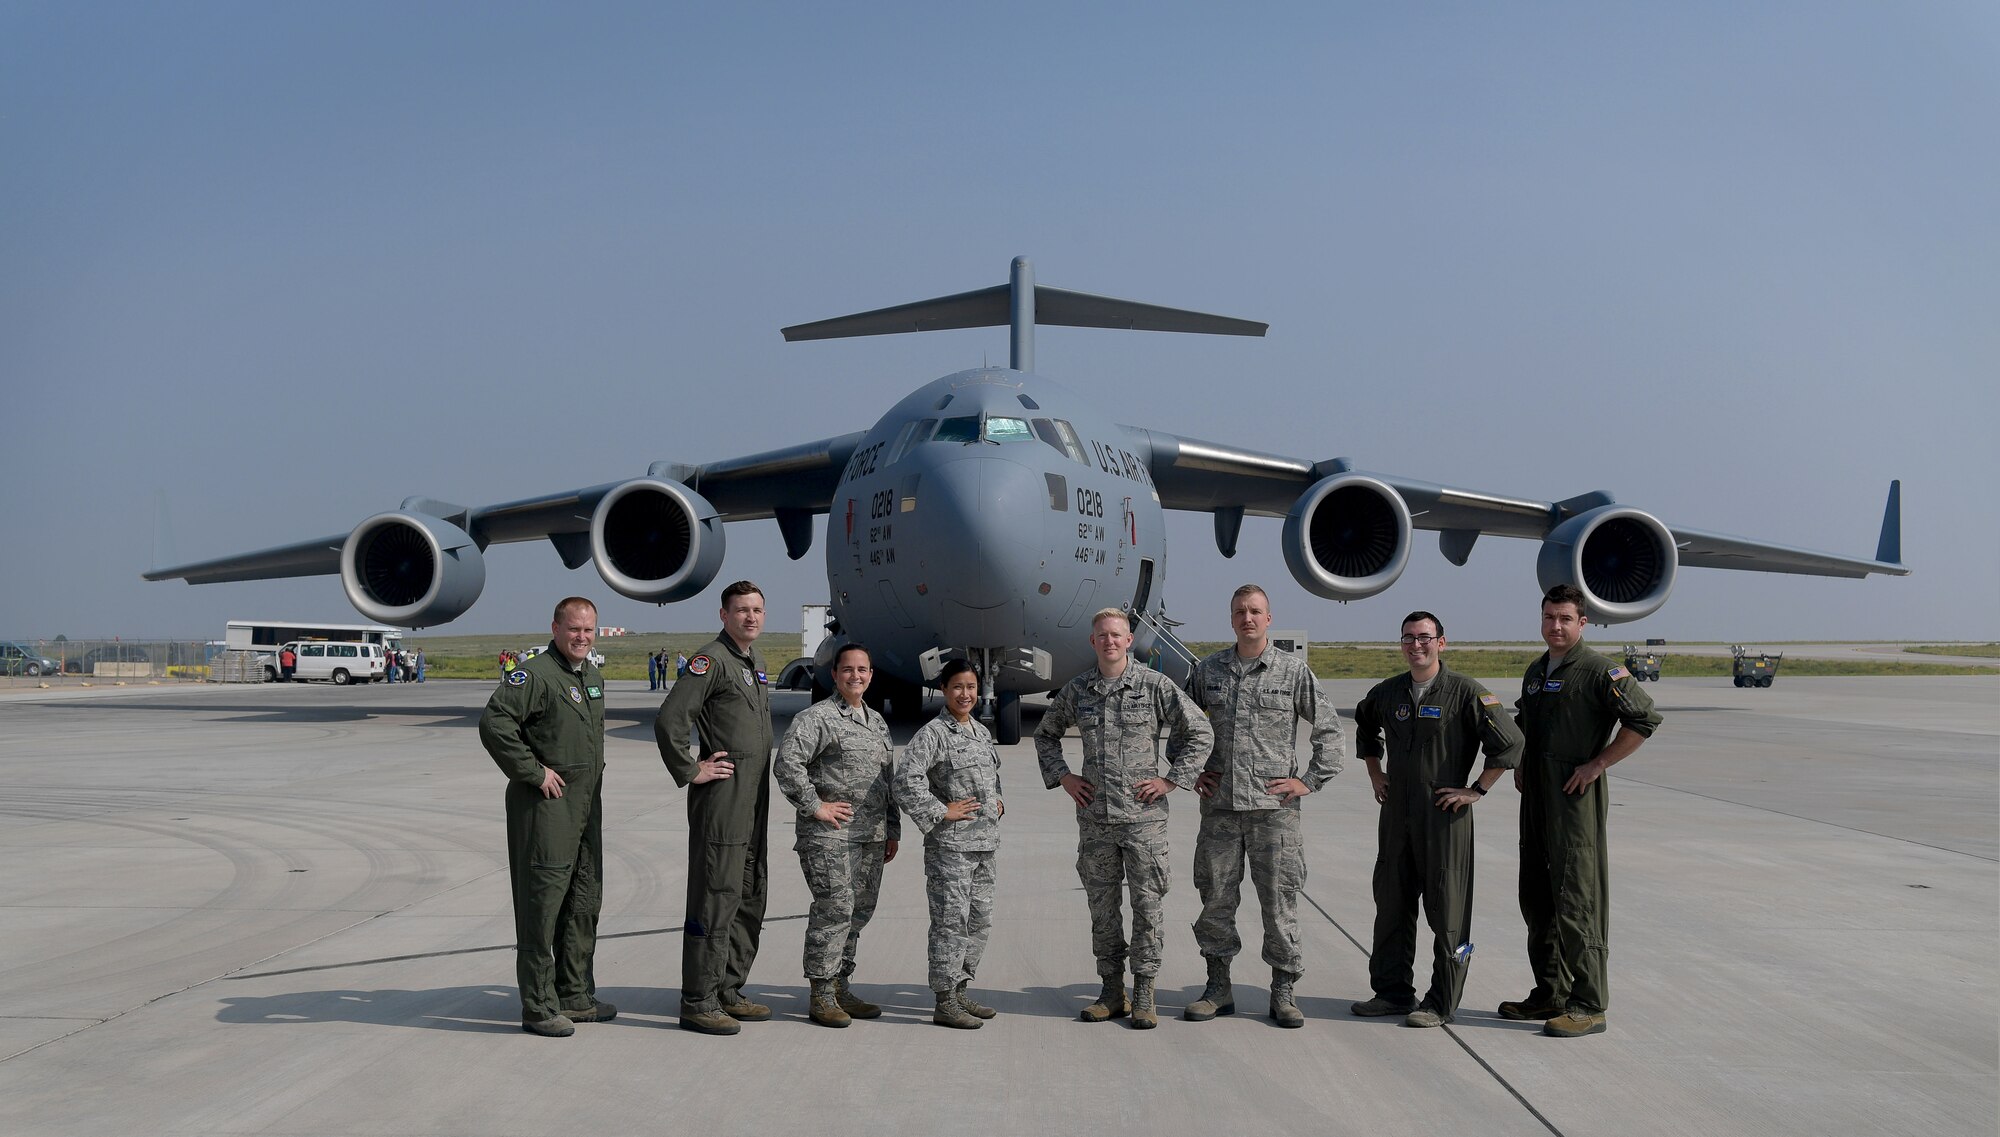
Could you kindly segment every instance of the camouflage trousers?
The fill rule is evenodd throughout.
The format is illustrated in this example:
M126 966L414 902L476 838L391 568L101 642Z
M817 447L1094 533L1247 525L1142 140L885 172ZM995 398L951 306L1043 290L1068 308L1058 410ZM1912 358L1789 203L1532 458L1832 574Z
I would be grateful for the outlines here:
M808 979L843 978L853 974L860 933L872 917L877 904L886 847L886 842L801 841L796 846L805 878L813 897L804 941L803 970Z
M1080 831L1077 867L1091 916L1093 952L1100 976L1122 975L1128 955L1121 908L1121 885L1130 884L1133 928L1128 952L1135 976L1157 976L1163 950L1162 907L1170 882L1166 820L1125 823L1106 823L1079 816Z
M1239 954L1242 944L1235 924L1246 860L1260 904L1264 927L1262 960L1276 971L1302 975L1303 960L1297 914L1298 895L1306 879L1299 810L1282 808L1263 810L1212 809L1202 816L1194 858L1194 884L1202 900L1202 912L1192 928L1200 951L1206 957L1229 959Z
M925 853L925 877L930 920L928 945L929 983L933 992L948 992L974 977L987 942L995 891L995 851L973 851L927 846Z

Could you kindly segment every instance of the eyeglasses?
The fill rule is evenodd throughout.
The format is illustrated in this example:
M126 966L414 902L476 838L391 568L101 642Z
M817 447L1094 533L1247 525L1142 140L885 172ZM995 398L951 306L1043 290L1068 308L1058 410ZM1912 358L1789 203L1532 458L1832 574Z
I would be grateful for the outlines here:
M1405 646L1419 645L1424 646L1429 646L1443 637L1428 635L1406 635L1400 637L1400 643Z

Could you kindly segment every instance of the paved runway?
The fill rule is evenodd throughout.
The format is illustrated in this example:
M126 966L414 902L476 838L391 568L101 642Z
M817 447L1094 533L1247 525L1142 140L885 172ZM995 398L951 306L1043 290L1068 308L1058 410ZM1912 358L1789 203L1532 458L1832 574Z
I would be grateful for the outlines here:
M607 893L597 971L621 1018L554 1041L519 1032L498 776L473 732L485 685L80 688L0 691L0 1133L129 1134L983 1133L1920 1134L1994 1134L2000 1108L2000 677L1782 679L1770 690L1736 690L1723 678L1648 685L1667 717L1661 733L1614 774L1611 1032L1588 1040L1551 1040L1490 1011L1528 988L1515 884L1515 800L1506 787L1481 804L1475 959L1458 1025L1426 1032L1346 1014L1365 986L1374 814L1359 761L1307 802L1306 1029L1283 1032L1262 1017L1268 973L1255 961L1255 898L1247 900L1238 1016L1198 1025L1174 1018L1203 979L1191 934L1193 802L1177 794L1162 1028L1149 1034L1073 1020L1095 989L1067 802L1038 783L1030 747L1008 748L998 920L977 990L1003 1014L977 1033L930 1026L920 844L888 866L881 909L863 940L857 990L888 1007L886 1018L834 1032L806 1022L799 956L807 897L782 813L774 827L771 920L750 989L781 1014L725 1040L675 1030L686 833L682 801L652 747L653 696L634 683L611 689ZM1328 695L1350 708L1367 684L1329 681Z

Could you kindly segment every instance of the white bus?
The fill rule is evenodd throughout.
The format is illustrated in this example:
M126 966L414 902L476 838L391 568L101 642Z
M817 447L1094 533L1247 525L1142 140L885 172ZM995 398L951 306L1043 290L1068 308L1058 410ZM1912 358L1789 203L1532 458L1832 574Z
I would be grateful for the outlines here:
M267 681L274 681L279 677L278 650L286 642L318 640L381 644L385 652L401 650L403 633L401 629L380 625L267 620L229 620L226 625L225 645L228 651L255 651Z

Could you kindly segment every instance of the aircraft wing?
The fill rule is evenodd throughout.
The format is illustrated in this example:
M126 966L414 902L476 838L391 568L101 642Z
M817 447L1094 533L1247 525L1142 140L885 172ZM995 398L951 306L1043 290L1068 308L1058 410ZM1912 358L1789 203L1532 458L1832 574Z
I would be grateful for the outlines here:
M1345 458L1311 461L1126 426L1149 452L1148 467L1164 508L1218 513L1217 538L1226 555L1233 555L1234 529L1230 528L1225 542L1225 519L1231 514L1284 517L1323 480L1344 475L1374 481L1394 491L1407 507L1410 528L1438 531L1446 557L1463 565L1474 540L1482 534L1546 541L1571 519L1618 505L1610 494L1599 490L1560 501L1512 497L1360 470ZM1900 563L1900 483L1892 483L1875 558L1859 557L1788 546L1659 522L1670 538L1680 566L1857 578L1872 574L1907 575L1910 570Z
M781 523L827 511L841 472L864 434L856 432L753 455L698 465L655 462L644 478L616 482L473 508L416 496L403 501L400 512L442 520L457 528L481 550L493 544L549 538L569 568L576 568L590 559L589 533L593 516L605 498L643 480L679 483L714 508L706 515L727 521L780 517ZM343 549L353 534L341 533L318 539L144 572L148 581L180 579L196 584L339 574Z

